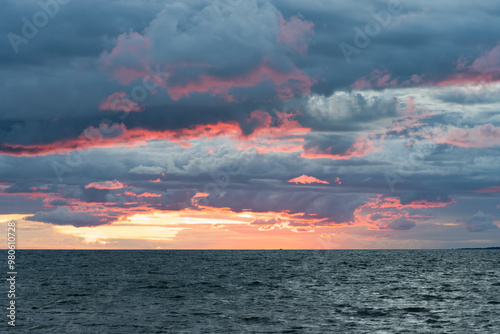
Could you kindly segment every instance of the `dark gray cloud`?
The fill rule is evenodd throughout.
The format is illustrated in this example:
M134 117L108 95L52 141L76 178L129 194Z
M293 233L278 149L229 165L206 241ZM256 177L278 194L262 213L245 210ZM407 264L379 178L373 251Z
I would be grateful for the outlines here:
M500 150L495 134L500 122L498 107L498 37L490 32L500 29L500 4L489 1L401 1L401 11L390 15L390 22L363 47L356 45L356 34L388 10L388 1L250 1L235 1L218 13L209 1L147 1L130 0L108 2L90 1L59 4L59 11L14 51L8 33L23 34L23 17L32 22L34 14L41 10L36 1L7 1L0 16L0 100L0 213L32 213L31 220L78 226L94 226L108 223L125 213L152 210L202 210L200 204L242 212L285 212L316 221L316 225L336 225L353 221L357 209L373 198L397 198L410 216L397 218L389 212L368 212L369 217L391 230L409 230L427 218L455 221L458 216L471 218L463 221L468 232L494 231L494 217L481 212L495 212L498 201ZM313 176L330 184L290 184L285 181L304 175ZM116 180L127 186L121 189L94 189L87 184ZM347 43L359 49L347 62L340 43ZM76 211L80 207L100 209L102 214ZM120 95L130 99L114 105L111 97ZM255 220L254 225L272 225L280 222ZM486 81L470 89L480 73ZM111 108L126 105L133 110L128 113ZM447 87L442 80L457 81L457 87ZM308 226L304 221L290 221L290 226ZM208 192L210 196L194 201L199 192ZM388 172L396 183L388 184ZM416 160L412 153L424 151Z
M321 95L348 88L355 81L370 74L373 69L385 70L401 82L414 74L443 78L456 71L457 60L462 56L469 65L498 42L489 32L499 25L493 14L500 11L499 6L485 1L473 4L428 3L424 1L413 3L402 2L401 14L393 15L391 20L360 54L355 55L351 64L346 63L339 46L342 41L353 43L354 29L374 20L372 13L388 9L386 1L368 2L364 5L341 2L316 1L309 6L296 2L272 1L243 1L219 14L215 13L210 3L170 1L160 2L70 2L60 6L59 10L16 55L7 37L1 40L0 67L4 103L0 109L0 137L4 153L37 151L21 147L14 149L4 144L25 145L56 142L80 137L85 127L98 126L103 117L119 124L123 121L128 129L169 129L223 121L237 121L246 135L253 130L246 125L247 113L262 107L272 114L274 109L281 109L282 104L276 97L276 87L267 81L228 90L241 103L225 106L217 92L224 91L222 82L247 77L267 59L274 70L289 74L299 71L316 81L311 92ZM214 91L206 90L209 85L191 92L189 99L184 98L181 105L174 103L163 87L154 97L151 93L144 102L145 113L121 119L121 114L99 111L98 105L111 94L122 91L131 94L134 87L142 84L142 75L124 85L108 76L123 67L143 73L148 62L153 67L160 65L163 71L168 71L171 87L180 87L203 76L217 78L219 87ZM366 127L371 121L395 115L395 99L368 98L356 94L348 97L335 96L326 101L327 105L305 108L303 117L297 118L302 125L318 130L346 131ZM284 43L279 43L281 15L287 21L293 16L314 24L314 34L307 34L309 49L305 56ZM36 1L28 2L7 2L0 29L5 36L10 32L22 35L23 16L32 21L33 14L41 10ZM138 48L128 53L126 46L142 46L146 38L150 49ZM186 110L186 105L194 105L197 111ZM201 104L214 106L203 111ZM449 36L445 44L439 36ZM192 65L171 67L179 63ZM229 109L225 113L214 110ZM464 12L475 14L463 16Z
M467 232L483 232L492 229L498 229L497 225L493 223L496 218L492 215L488 214L478 211L477 213L468 219L462 221L465 225Z
M398 100L394 98L369 97L365 96L361 93L346 93L342 92L328 97L318 96L312 96L300 105L300 110L303 110L303 115L297 117L300 123L315 130L322 131L340 131L338 132L352 131L373 128L377 126L377 121L391 118L397 115L398 111Z
M350 222L353 218L353 212L358 207L367 199L362 196L356 195L331 194L304 190L305 191L259 191L247 189L249 190L228 190L220 196L214 193L208 200L209 206L222 207L228 207L235 211L240 212L246 209L250 209L255 212L287 211L293 213L303 213L305 218L327 219L325 220L332 225L337 224Z
M26 217L25 219L35 221L49 223L57 225L71 225L76 227L95 226L101 225L107 223L111 221L111 219L86 212L75 212L69 211L69 209L65 207L60 207L48 212L38 212L34 215L30 217Z
M396 219L395 219L388 224L387 223L386 229L395 230L409 230L415 227L416 223L413 221L405 217L401 217Z
M320 153L334 155L340 155L344 154L347 150L351 148L355 141L353 137L331 134L313 133L308 134L305 138L304 149L306 151L313 151L316 153Z

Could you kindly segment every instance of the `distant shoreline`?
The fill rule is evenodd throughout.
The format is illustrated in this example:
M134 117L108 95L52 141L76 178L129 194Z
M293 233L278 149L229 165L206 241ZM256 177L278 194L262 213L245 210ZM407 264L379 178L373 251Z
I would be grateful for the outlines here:
M454 250L499 250L500 248L500 247L484 247L482 248L458 248Z

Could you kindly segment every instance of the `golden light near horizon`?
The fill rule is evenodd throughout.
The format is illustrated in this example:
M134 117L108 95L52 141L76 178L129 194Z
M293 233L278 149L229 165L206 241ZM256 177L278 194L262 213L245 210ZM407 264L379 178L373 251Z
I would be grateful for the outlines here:
M64 226L56 226L55 230L60 233L83 238L86 243L93 243L97 242L101 244L107 244L110 239L116 240L121 239L155 240L169 241L174 239L177 233L184 229L182 228L155 226L136 226L138 225L129 226L129 224L121 222L97 227L76 227L68 225Z
M24 218L32 215L26 214L7 214L5 215L0 215L0 223L2 223L10 221L22 220Z
M83 238L86 243L96 243L105 244L112 240L126 239L166 241L172 241L180 231L187 229L196 228L203 224L209 227L230 224L248 224L248 219L238 219L237 215L203 218L203 215L195 211L175 211L171 212L154 212L150 214L136 214L125 219L119 220L110 224L93 227L75 227L70 225L54 226L55 230L60 233Z

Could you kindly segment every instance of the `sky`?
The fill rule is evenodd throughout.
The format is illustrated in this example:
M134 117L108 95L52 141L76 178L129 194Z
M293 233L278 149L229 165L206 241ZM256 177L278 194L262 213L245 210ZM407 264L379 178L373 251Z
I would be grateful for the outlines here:
M500 36L500 3L487 0L400 1L280 0L155 1L133 0L100 1L54 0L28 1L0 0L0 101L0 219L4 233L9 221L16 221L19 248L52 249L330 249L447 248L500 246Z

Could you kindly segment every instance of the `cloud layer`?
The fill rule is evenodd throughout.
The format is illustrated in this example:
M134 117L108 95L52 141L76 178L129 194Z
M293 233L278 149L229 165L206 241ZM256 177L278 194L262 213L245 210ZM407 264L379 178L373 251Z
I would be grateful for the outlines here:
M430 239L423 231L433 231L444 247L458 247L463 242L476 242L479 233L485 243L498 243L500 138L500 40L492 33L499 28L500 5L488 1L430 2L365 1L361 4L344 1L225 1L92 2L58 2L48 9L35 1L6 3L0 27L5 38L0 40L0 100L0 214L26 214L26 220L59 226L90 227L148 221L144 215L176 215L175 232L169 239L181 238L195 221L217 227L219 238L245 227L247 235L270 233L328 234L335 230L352 229L356 243L384 232L384 241L413 236L418 242ZM35 20L39 11L48 12L45 25Z

